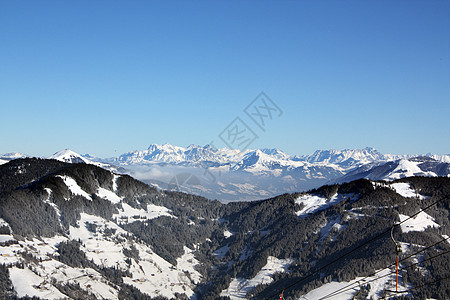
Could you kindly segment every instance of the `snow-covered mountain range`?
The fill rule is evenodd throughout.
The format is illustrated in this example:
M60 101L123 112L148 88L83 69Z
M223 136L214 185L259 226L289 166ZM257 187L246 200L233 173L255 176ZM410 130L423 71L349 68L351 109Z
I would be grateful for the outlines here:
M450 155L436 155L429 153L422 156L427 162L413 160L417 155L382 154L374 148L335 150L318 150L309 155L290 155L278 149L265 149L247 150L242 152L225 148L217 149L208 145L204 146L192 145L185 148L168 144L161 145L153 144L145 150L137 150L125 153L117 157L107 158L94 157L88 154L81 155L67 149L58 152L49 157L64 162L93 164L117 172L129 174L138 179L162 189L174 189L224 201L253 200L277 195L286 192L296 192L318 187L326 183L344 182L362 178L377 180L391 180L411 175L430 176L446 176L450 174L448 167L450 160ZM0 157L0 164L15 158L26 157L20 153L10 153Z
M337 299L394 299L399 295L391 292L395 287L395 246L389 233L394 222L402 221L393 233L402 250L398 287L408 299L449 299L448 285L442 280L448 277L449 227L448 212L450 178L410 177L385 183L366 180L359 180L339 185L328 185L303 193L284 194L267 200L224 204L190 194L158 190L128 176L112 172L88 163L68 163L53 159L26 158L14 160L0 167L0 299L31 299L160 299L278 299L281 292L285 299L320 299L334 292ZM64 153L63 157L77 159L76 154Z

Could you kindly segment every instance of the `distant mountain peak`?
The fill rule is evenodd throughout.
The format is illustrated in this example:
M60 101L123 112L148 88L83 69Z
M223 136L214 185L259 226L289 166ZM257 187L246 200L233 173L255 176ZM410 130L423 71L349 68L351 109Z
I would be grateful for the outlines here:
M54 159L62 162L73 163L90 163L90 162L79 154L67 148L66 149L59 151L47 158L50 159Z
M10 153L6 153L0 156L0 159L8 161L16 159L29 157L28 155L18 152L8 152Z

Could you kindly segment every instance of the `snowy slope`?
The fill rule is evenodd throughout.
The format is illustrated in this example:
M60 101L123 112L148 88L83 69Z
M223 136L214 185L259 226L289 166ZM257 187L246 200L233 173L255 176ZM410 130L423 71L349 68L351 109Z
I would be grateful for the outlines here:
M437 161L429 157L420 156L422 157L416 157L387 162L375 162L367 164L349 172L339 179L332 181L337 183L344 182L349 182L357 179L364 178L372 180L382 180L391 181L397 179L414 176L419 176L434 177L441 176L448 177L450 174L450 163Z
M0 155L0 159L8 161L21 158L25 158L29 156L27 155L22 153L16 152L12 152L10 153L6 153L2 155Z
M59 151L48 157L48 159L55 159L62 162L73 163L90 163L90 161L84 158L80 155L76 153L69 149L65 149L60 151Z
M54 159L62 162L71 163L82 163L96 165L96 166L104 168L108 170L117 172L118 168L110 164L91 160L69 149L65 149L60 151L59 151L48 157L48 159Z
M230 283L229 287L221 292L221 296L227 296L231 298L231 300L246 299L247 293L260 284L267 284L273 282L273 275L276 273L282 273L288 271L289 266L293 263L294 259L279 259L275 257L268 256L266 265L258 272L256 276L250 279L238 278L233 278L232 282Z
M43 175L23 188L0 195L2 206L0 210L0 264L5 264L17 295L52 299L65 298L69 294L61 287L69 283L96 298L118 299L120 292L129 292L132 287L152 297L161 297L187 299L203 298L217 299L221 295L236 299L244 299L252 294L258 299L262 299L360 244L366 237L391 227L393 221L405 220L414 212L412 208L426 206L426 198L420 195L420 187L428 185L427 194L438 195L449 190L450 178L416 178L399 182L371 182L363 180L337 186L325 186L309 193L284 194L278 197L250 203L223 204L183 193L165 192L150 188L126 175L118 175L88 164L59 164L61 169ZM295 299L316 299L392 263L394 247L380 247L375 244L361 250L341 264L328 266L319 277L308 280L304 284L286 291L286 298L291 297L297 292ZM405 223L394 235L402 244L403 255L407 255L437 241L444 235L447 208L443 205L433 207ZM365 288L369 298L379 299L384 289L392 289L393 276L375 281ZM35 160L39 168L26 165L32 170L44 169L56 162L48 160ZM356 288L335 299L351 299L360 287ZM421 271L434 281L437 276L427 275L434 270L423 265ZM271 154L261 151L257 154L267 162L272 160ZM284 161L282 153L272 153ZM407 279L416 284L412 275ZM244 184L241 189L251 189ZM88 297L70 296L76 299Z
M355 166L369 163L375 161L385 160L386 159L383 154L382 154L373 148L368 147L363 149L356 149L334 150L317 150L312 154L307 156L301 157L306 161L310 163L318 163L318 162L330 164L335 164L340 165L343 167L351 167Z

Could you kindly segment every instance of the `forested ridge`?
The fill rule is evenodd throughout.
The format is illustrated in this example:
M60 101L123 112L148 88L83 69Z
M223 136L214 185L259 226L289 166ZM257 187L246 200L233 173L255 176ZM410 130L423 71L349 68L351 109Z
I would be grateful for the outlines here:
M393 183L407 183L418 196L406 197L384 182L374 182L363 179L338 185L329 185L304 193L285 194L269 199L251 202L236 202L225 204L198 196L155 189L126 175L118 177L109 171L88 164L65 164L53 160L19 159L0 166L0 217L9 225L2 228L4 234L13 234L16 241L28 239L68 235L70 227L77 227L82 213L97 216L115 223L130 235L117 237L112 229L101 229L93 223L87 225L90 231L112 240L128 239L132 243L144 243L173 266L184 253L184 248L195 249L195 258L200 262L195 268L204 276L194 289L200 299L219 299L221 292L227 288L234 278L252 279L266 264L269 256L293 261L286 272L274 274L272 283L255 286L247 296L259 299L270 297L288 287L284 292L285 299L295 299L324 284L333 281L343 282L370 275L396 261L395 245L388 233L353 252L354 248L367 242L400 221L400 215L410 216L435 203L425 211L439 226L405 232L398 228L394 231L395 240L407 245L410 253L437 242L449 234L449 210L450 178L411 177L398 180ZM424 286L410 291L407 297L446 299L450 297L449 280L439 281L432 285L425 284L448 276L448 255L441 255L402 273L402 282L409 287ZM121 299L150 298L133 286L125 284L123 278L132 276L123 270L98 266L85 254L76 240L60 243L55 259L74 267L92 267L118 289ZM164 207L170 211L170 216L145 219L138 217L131 222L122 223L115 217L123 208L125 204L137 210L145 210L149 204ZM306 205L297 199L311 194L326 200L341 195L342 200L307 214L298 214ZM88 299L94 296L80 286L55 282L54 286L68 297ZM0 272L4 295L14 297L7 266L2 266ZM72 178L91 198L73 194L64 182L63 177ZM422 260L450 250L450 243L440 243L422 255ZM122 200L117 204L96 195L98 188L114 191ZM129 264L140 259L138 250L134 246L123 250ZM223 256L214 255L215 251L224 247L228 248ZM359 298L365 299L369 292L361 292ZM412 263L417 257L413 257L404 264ZM328 267L316 273L315 271L331 263ZM363 286L361 290L368 291L371 287ZM345 254L345 259L333 261ZM186 296L176 294L181 299Z

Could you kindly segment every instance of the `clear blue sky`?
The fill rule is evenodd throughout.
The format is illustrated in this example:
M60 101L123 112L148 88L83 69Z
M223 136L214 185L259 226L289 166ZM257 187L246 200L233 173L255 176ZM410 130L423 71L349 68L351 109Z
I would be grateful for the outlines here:
M385 153L450 153L450 1L11 1L1 0L0 8L0 153L15 151L43 157L65 148L102 157L114 156L130 150L147 148L150 143L169 143L185 147L192 143L202 145L213 141L220 147L218 135L236 117L240 117L260 136L249 148L277 147L291 154L307 154L317 149L339 149L372 146ZM242 111L263 90L283 111L283 115L267 124L267 130L263 133Z

